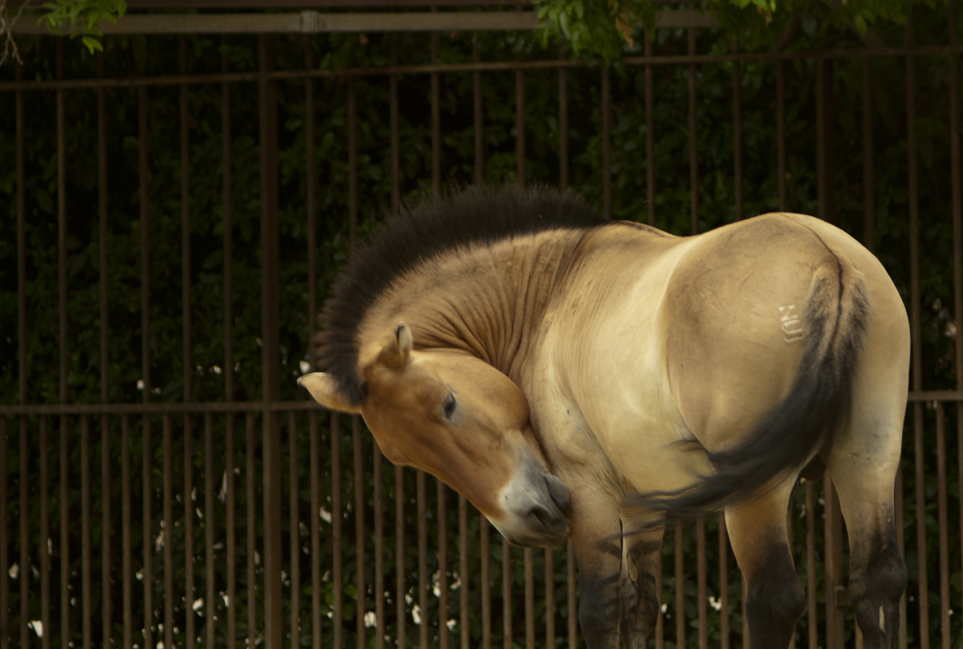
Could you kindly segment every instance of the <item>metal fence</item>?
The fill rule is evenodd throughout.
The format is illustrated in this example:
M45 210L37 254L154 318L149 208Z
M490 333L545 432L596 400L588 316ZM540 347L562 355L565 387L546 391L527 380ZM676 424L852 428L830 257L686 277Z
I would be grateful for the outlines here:
M442 85L452 78L469 80L473 105L470 150L462 156L476 183L485 180L485 88L494 74L514 74L515 96L504 101L514 116L515 181L532 180L526 86L536 74L557 84L557 145L550 180L566 188L570 183L570 74L589 75L598 101L577 110L599 112L598 203L605 216L621 215L612 160L616 112L611 69L538 54L483 62L477 42L470 61L438 62L440 33L425 39L432 61L405 64L394 46L389 60L372 67L319 67L312 45L302 45L304 66L277 68L274 37L258 35L256 70L232 71L225 53L220 72L190 73L188 39L146 42L180 47L180 69L107 78L102 56L98 74L64 80L64 44L59 42L55 61L29 61L39 79L0 81L6 127L12 133L17 244L8 241L4 278L17 277L15 308L18 323L4 322L19 363L5 365L19 395L5 395L0 411L0 645L60 647L283 646L577 646L575 568L571 551L515 550L491 535L487 521L444 486L412 469L387 468L359 419L330 414L293 395L289 386L308 349L284 349L283 332L307 342L333 261L320 258L325 224L345 220L350 249L364 224L360 210L359 111L386 113L390 158L383 202L395 214L406 191L400 166L399 78L427 80L426 142L430 143L430 168L419 171L440 192L445 175ZM903 45L808 51L699 53L697 28L669 22L664 42L685 43L686 53L658 53L647 39L643 56L626 57L624 69L640 72L644 107L644 178L636 178L645 207L638 219L660 224L657 170L659 141L670 129L685 139L690 232L730 217L707 218L699 147L700 73L711 68L731 70L732 219L745 217L743 66L762 64L775 87L773 183L779 209L793 208L786 88L809 69L815 92L815 120L813 174L818 216L850 225L871 249L880 240L906 244L876 251L884 260L908 253L909 276L895 279L906 291L914 340L906 455L897 483L899 544L910 559L911 585L901 609L900 647L959 644L961 631L951 616L963 572L950 539L960 539L960 518L950 513L954 467L948 480L946 450L958 449L957 489L963 464L963 261L960 196L958 72L955 28L948 31L948 44L913 45L910 25ZM721 518L667 533L656 648L747 644L738 579ZM788 515L803 545L794 549L810 602L794 641L811 649L859 644L845 594L844 534L838 503L822 483L804 482ZM952 284L940 287L952 309L948 357L957 384L924 386L924 314L933 306L921 296L920 245L929 246L936 221L951 229ZM894 144L874 142L874 104L882 95L905 99L907 237L877 233L877 194L874 151ZM921 221L917 140L918 68L923 75L946 74L946 94L924 99L949 105L947 195L921 197L925 204L945 207ZM853 60L860 61L861 220L837 218L838 177L853 170L836 170L834 76ZM220 94L220 202L216 227L192 203L194 96L204 88ZM344 106L338 137L346 140L344 215L319 202L317 85ZM159 306L155 273L180 265L180 332L183 355L179 380L158 383L157 331L151 329ZM96 201L96 209L70 194L71 131L85 126L68 120L68 102L95 101L96 169L90 164L91 188L75 194ZM282 199L279 166L293 164L280 140L279 92L297 91L305 153L298 166L304 195ZM109 122L108 92L137 93L128 152L137 167L119 181L110 175L107 154L121 136ZM173 156L180 185L161 219L180 217L180 241L159 241L150 164L162 155ZM232 115L251 100L257 103L259 184L231 176L240 145ZM656 131L655 75L669 68L685 76L688 114ZM55 102L55 151L47 163L26 157L30 103ZM156 116L180 134L162 151L148 150L149 110L158 92L178 92L178 114ZM39 252L55 260L57 294L34 295L36 241L27 234L42 225L57 245ZM74 278L70 232L80 229L97 241L96 281L81 284ZM202 279L220 286L221 305L197 305L199 245L220 247L220 262ZM111 289L112 251L125 244L138 262L126 295ZM33 222L34 175L56 191L55 221ZM111 402L111 363L128 363L123 380L137 379L140 401ZM235 221L239 190L257 194L255 235L242 236ZM385 105L358 107L355 84L366 77L388 82ZM108 200L137 207L137 224L117 244ZM85 332L72 331L71 298L83 292L99 312ZM872 63L883 59L904 65L903 88L875 85ZM306 314L294 326L282 309L287 282L296 275ZM199 366L201 338L216 326L224 352L217 365ZM304 201L300 231L279 233L280 214L291 200ZM259 365L260 382L239 400L234 367ZM234 357L239 329L258 335L261 358ZM77 402L74 380L86 371L101 398ZM57 339L30 340L39 318L57 318ZM258 259L257 271L238 280L231 261L244 253ZM67 341L99 352L86 369L77 367ZM28 391L40 374L59 376L57 394ZM222 385L220 398L201 397L201 375ZM261 300L243 308L261 321L240 323L238 295ZM131 347L121 359L111 346L122 330ZM931 529L939 529L938 557L926 556ZM946 420L956 414L958 440L946 441ZM915 533L904 538L904 515L915 521ZM55 79L41 79L45 65L57 71ZM121 309L140 317L117 323Z

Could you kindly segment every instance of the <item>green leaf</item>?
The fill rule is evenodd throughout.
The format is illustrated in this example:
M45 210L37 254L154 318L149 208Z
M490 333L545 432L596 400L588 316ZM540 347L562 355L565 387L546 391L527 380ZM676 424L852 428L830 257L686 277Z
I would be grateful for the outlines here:
M98 51L103 51L103 47L99 40L91 36L83 36L82 39L83 44L86 46L91 54Z

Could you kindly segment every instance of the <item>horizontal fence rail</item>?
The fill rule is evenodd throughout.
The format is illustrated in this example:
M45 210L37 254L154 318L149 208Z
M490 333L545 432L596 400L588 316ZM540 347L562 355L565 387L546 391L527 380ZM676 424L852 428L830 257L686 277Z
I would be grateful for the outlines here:
M963 496L963 230L961 226L957 46L953 27L947 44L916 45L911 22L899 47L701 54L695 26L644 43L644 56L628 57L619 71L559 58L533 60L480 38L464 42L436 32L405 48L389 33L376 65L318 68L323 50L312 41L218 36L216 40L150 37L157 49L129 53L109 38L95 68L69 78L64 43L38 45L38 59L0 81L3 114L14 114L0 145L11 161L0 167L0 184L12 198L2 269L9 304L2 309L8 340L0 429L0 647L309 646L313 647L578 647L576 567L572 550L512 549L464 499L420 470L388 466L359 418L324 411L295 391L294 378L312 367L316 316L329 281L379 219L399 216L403 203L455 184L548 182L580 191L608 218L631 218L687 235L768 210L808 211L846 228L882 259L907 301L915 338L903 462L896 482L899 543L910 569L910 584L901 608L900 649L960 644ZM657 649L749 646L740 578L721 516L666 530L660 578L662 613L654 642ZM808 606L793 639L798 648L861 646L846 593L844 526L830 479L802 482L786 513ZM703 121L711 105L725 107L726 123Z

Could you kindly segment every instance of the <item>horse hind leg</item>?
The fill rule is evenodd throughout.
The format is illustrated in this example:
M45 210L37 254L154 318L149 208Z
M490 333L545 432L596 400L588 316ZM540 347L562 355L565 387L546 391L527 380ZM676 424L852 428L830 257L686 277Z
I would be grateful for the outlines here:
M806 602L805 595L796 573L787 536L786 510L795 480L787 480L775 488L754 499L726 511L726 521L731 544L746 584L745 615L747 616L751 649L783 649L789 646L797 622L804 610Z
M660 613L658 587L656 579L661 558L661 541L664 530L660 529L626 536L622 540L622 560L620 574L620 592L621 610L620 635L626 649L646 649L654 635Z
M898 448L882 458L879 445L869 458L852 448L853 444L845 442L835 447L828 466L839 495L841 510L847 525L850 545L850 570L848 591L858 625L863 633L863 649L891 649L896 638L899 624L899 603L907 583L907 571L897 545L894 509L894 480L898 457ZM878 442L882 435L872 435L873 440ZM899 440L898 429L894 439Z

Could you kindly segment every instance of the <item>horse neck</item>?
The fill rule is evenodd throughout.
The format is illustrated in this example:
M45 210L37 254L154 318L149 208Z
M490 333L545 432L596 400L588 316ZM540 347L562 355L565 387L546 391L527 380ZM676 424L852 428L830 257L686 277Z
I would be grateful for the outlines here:
M564 277L583 233L579 231L550 231L484 246L475 246L426 265L420 273L406 279L377 310L381 313L379 330L383 331L402 320L411 325L417 347L456 349L474 355L517 381L533 347L544 314L558 286Z

